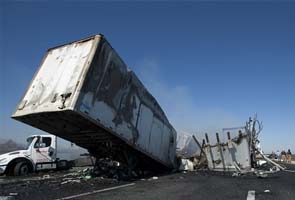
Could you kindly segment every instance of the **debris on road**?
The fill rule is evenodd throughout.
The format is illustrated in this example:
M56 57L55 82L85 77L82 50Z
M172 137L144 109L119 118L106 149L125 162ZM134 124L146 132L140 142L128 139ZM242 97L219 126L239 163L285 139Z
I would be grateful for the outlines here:
M88 180L92 178L90 175L87 175L83 177L85 178L83 179Z
M0 200L14 200L16 199L12 196L0 196Z
M78 171L69 173L64 175L65 178L62 180L71 180L73 176L74 177L78 177L79 179L90 180L90 179L98 177L103 179L104 178L108 178L120 180L129 180L134 178L138 178L140 177L137 172L133 171L134 170L130 171L131 170L127 166L117 161L113 160L109 158L102 158L97 160L95 166L93 167L88 167Z
M148 180L157 180L159 178L155 176L152 177Z
M41 193L47 196L45 199L54 199L60 196L55 192L48 192L51 191L65 191L63 195L72 195L73 191L82 193L86 191L90 191L101 188L101 187L114 186L121 184L122 183L113 178L105 178L101 176L97 177L89 175L87 175L91 173L93 167L79 168L75 167L67 171L55 171L44 173L40 172L36 174L31 174L25 177L18 177L0 176L0 200L4 199L6 200L31 199L38 199ZM91 178L84 178L89 177Z
M181 163L179 167L179 170L182 171L193 171L194 169L194 163L188 159L181 159Z
M75 180L71 179L63 182L61 182L61 185L69 183L81 183L81 181L79 179Z
M43 179L49 179L50 177L50 175L46 174L47 175L43 175Z

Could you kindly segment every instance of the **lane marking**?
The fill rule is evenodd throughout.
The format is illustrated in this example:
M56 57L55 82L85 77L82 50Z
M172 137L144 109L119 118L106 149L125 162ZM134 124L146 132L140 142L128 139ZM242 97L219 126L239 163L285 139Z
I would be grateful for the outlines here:
M66 200L75 198L89 195L93 194L98 193L104 192L117 189L126 187L131 186L136 184L134 183L129 183L131 184L127 184L113 187L103 189L97 190L91 191L93 192L88 192L76 195L74 195L66 197L61 198L59 199L55 199L58 200Z
M295 173L295 170L288 170L287 169L283 170L283 171Z
M255 190L250 190L248 191L247 200L255 200Z

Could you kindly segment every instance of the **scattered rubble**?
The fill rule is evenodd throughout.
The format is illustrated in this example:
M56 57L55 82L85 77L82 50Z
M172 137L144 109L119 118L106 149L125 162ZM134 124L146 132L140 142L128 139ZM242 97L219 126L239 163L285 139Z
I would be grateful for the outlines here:
M0 196L0 200L15 200L15 197L19 194L15 192L11 193L13 192L10 193L6 196Z
M12 196L0 196L0 200L14 200L16 199Z
M131 170L125 165L120 163L120 162L107 158L102 158L97 160L94 167L88 167L78 171L69 173L64 175L64 177L69 177L71 178L64 178L63 180L67 181L72 179L71 177L76 177L80 179L87 180L98 177L102 179L107 178L119 180L130 180L135 178L139 178L143 176L141 176L133 170L129 171ZM65 182L68 183L70 182Z
M72 194L73 190L77 192L81 192L90 191L103 187L107 187L110 185L114 186L119 185L123 182L113 178L108 178L101 176L96 177L91 175L93 167L85 167L81 168L73 167L75 168L65 171L54 171L45 173L41 172L36 174L32 174L25 177L18 177L0 176L0 200L37 199L45 199L45 198L37 198L46 193L46 200L47 199L55 199L59 196L54 192L47 192L50 191L67 191L62 195L68 196Z
M188 159L181 159L181 163L179 167L179 170L182 171L193 171L194 169L194 163Z
M148 179L149 181L152 180L157 180L159 178L155 176L154 176Z
M47 175L43 175L43 179L49 179L50 177L50 175L46 174Z
M61 182L61 185L69 183L80 183L82 182L78 179L76 180L72 179L69 179L71 180L67 180L63 182Z

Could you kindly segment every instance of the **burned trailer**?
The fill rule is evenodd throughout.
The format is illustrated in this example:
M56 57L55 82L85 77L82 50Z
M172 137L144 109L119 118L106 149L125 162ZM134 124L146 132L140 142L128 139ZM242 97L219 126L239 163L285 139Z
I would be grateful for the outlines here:
M240 130L238 136L231 138L230 136L230 132L227 132L229 138L227 142L221 142L218 133L216 133L216 144L210 144L207 133L205 136L207 145L205 145L204 150L207 157L209 169L216 171L236 171L237 169L250 170L251 168L251 158L249 142L249 135L248 135Z
M176 165L175 151L176 147L176 131L169 122L165 114L154 97L150 94L134 73L129 69L103 35L99 34L91 37L52 48L48 50L30 84L12 116L15 119L65 139L87 149L90 153L98 158L108 157L132 166L145 167L155 170L162 169L174 169Z
M250 117L245 126L241 127L231 128L226 128L222 130L224 135L226 131L226 141L222 141L219 134L216 132L216 142L214 143L209 140L208 134L205 134L205 140L203 140L203 148L208 164L208 168L213 171L234 172L233 175L254 174L259 177L265 177L269 174L277 171L284 170L285 168L276 163L263 154L258 136L262 129L262 123L258 121L256 115L252 120Z

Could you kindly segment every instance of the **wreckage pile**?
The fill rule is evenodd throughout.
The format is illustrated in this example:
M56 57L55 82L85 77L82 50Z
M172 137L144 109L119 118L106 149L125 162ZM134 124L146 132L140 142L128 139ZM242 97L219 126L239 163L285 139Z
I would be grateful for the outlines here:
M100 177L104 177L111 178L119 180L125 180L125 181L138 177L138 174L133 170L132 170L125 165L117 161L112 160L109 158L103 158L98 160L96 165L94 167L90 172L90 175L95 177L99 176Z
M102 158L97 160L93 166L82 169L84 170L79 170L72 173L70 173L64 176L78 177L80 179L88 180L90 179L100 177L98 178L115 179L118 181L128 181L141 178L149 178L155 175L156 175L153 171L133 170L130 168L124 163L119 162L111 159L109 158Z
M195 170L201 168L207 167L207 169L212 171L229 172L234 176L238 176L248 174L253 174L259 177L265 177L269 174L285 169L284 167L269 159L262 151L258 137L262 129L262 123L258 121L256 117L253 119L249 119L244 127L231 128L223 129L223 132L226 132L227 138L227 142L222 142L218 133L216 133L216 143L211 143L207 134L206 134L201 146L194 136L184 135L182 136L186 139L182 148L178 148L178 152L177 154L181 160L180 170L189 171ZM195 141L195 150L191 150L191 141ZM190 152L198 152L193 154ZM232 135L237 135L233 137Z
M182 133L178 134L177 143L176 155L179 162L179 171L189 171L198 170L202 169L207 168L208 165L206 157L204 154L203 149L199 142L198 141L195 136L185 132L180 132Z

